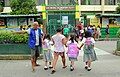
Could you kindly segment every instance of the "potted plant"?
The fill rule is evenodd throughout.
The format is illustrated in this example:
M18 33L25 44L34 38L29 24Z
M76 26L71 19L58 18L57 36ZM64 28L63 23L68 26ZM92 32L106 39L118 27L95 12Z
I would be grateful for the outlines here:
M24 54L30 54L30 50L27 44L28 38L28 34L19 34L9 31L2 30L1 32L0 30L0 52L1 50L0 54L4 55L8 54L6 55L10 54L14 55L15 54L19 54L17 55Z

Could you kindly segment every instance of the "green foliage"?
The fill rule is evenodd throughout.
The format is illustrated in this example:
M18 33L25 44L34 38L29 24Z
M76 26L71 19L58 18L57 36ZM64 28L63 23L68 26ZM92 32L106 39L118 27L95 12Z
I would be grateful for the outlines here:
M117 37L120 38L120 28L117 33Z
M10 0L10 3L12 11L11 14L19 15L20 14L37 14L37 12L35 0Z
M120 12L120 3L119 3L117 8L116 9L116 13L119 14Z
M4 11L3 10L3 5L1 1L0 3L0 12Z
M8 43L13 44L18 44L22 43L26 44L28 40L28 34L22 34L14 33L10 31L0 31L0 44L4 44Z

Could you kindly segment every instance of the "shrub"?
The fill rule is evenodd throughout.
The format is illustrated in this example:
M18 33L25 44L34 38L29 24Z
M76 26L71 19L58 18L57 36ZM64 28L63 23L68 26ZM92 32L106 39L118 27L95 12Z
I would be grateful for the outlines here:
M14 33L10 31L0 31L0 44L7 44L5 43L10 44L20 44L21 43L26 44L28 40L28 34L26 33L27 34L22 34Z

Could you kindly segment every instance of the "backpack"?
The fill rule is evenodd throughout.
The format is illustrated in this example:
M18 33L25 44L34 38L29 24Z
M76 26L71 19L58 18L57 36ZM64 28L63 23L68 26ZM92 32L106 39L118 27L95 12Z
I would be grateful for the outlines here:
M88 54L92 54L93 49L93 45L91 39L92 38L86 38L85 44L84 47L84 53Z
M77 58L77 57L79 53L79 49L77 48L77 44L73 43L70 43L68 46L68 54L67 52L68 57Z

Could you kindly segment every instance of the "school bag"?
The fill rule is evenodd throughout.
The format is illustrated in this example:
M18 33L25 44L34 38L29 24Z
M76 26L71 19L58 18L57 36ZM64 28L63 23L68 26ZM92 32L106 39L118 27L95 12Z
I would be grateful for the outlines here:
M91 40L91 38L86 38L85 44L84 47L84 53L87 54L92 54L94 49L93 48L93 44Z
M79 54L79 50L77 46L78 45L74 43L70 43L68 46L68 52L67 53L68 57L77 58L78 54Z

